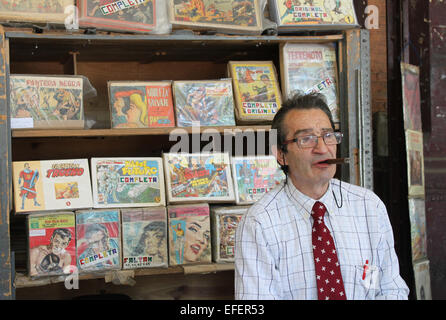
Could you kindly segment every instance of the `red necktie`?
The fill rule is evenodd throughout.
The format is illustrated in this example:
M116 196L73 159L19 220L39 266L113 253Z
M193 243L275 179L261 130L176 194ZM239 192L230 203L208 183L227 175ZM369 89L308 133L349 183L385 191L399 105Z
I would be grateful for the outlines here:
M324 223L324 216L326 209L322 203L317 201L314 205L312 210L313 224L312 234L313 254L315 262L315 268L319 301L320 300L346 300L345 291L337 255L334 244L334 242L329 230Z

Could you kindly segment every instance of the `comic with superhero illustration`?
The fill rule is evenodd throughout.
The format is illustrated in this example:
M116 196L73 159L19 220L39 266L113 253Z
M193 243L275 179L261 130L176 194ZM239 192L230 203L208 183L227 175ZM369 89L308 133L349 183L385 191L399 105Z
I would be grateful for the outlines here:
M174 95L177 127L205 126L235 126L233 93L232 88L232 82L229 78L224 80L206 81L174 81L173 88Z
M280 64L281 74L284 97L289 99L295 92L306 93L321 93L325 98L332 115L336 126L340 122L339 113L338 74L336 48L334 43L320 44L298 43L288 42L280 45Z
M11 129L27 129L34 128L38 129L51 128L84 128L83 89L83 77L57 77L24 75L10 75L10 89Z
M179 205L168 206L169 252L169 265L173 266L178 265L201 263L210 263L212 259L211 254L210 216L209 205L205 203L201 204Z
M76 211L76 249L77 267L81 273L110 270L121 269L121 228L120 213L119 209L91 209L87 210Z
M174 110L171 85L171 81L166 81L154 82L148 81L144 82L136 81L108 81L111 121L111 128L143 128L166 127L174 127L175 123Z
M158 207L154 208L121 208L122 227L123 269L163 267L168 267L167 242L167 213L165 207Z
M226 153L163 153L167 189L167 197L169 203L193 202L234 202L234 195L232 179L230 169L229 155Z
M238 121L247 122L272 121L282 102L281 94L274 65L272 61L245 61L241 62L233 61L229 61L228 66L229 74L233 80L234 94L236 104L235 113Z
M158 7L157 6L158 0L78 0L79 16L79 24L81 28L96 28L100 30L138 32L149 32L156 28Z
M340 30L358 27L358 23L354 7L352 0L269 0L269 6L271 15L278 26L279 32L284 31L317 30L325 29L326 30Z
M76 262L75 216L73 212L60 212L56 213L44 213L29 215L27 216L28 236L28 269L30 277L35 277L59 275L69 274L75 270Z
M74 8L75 4L75 0L0 0L0 20L7 22L22 22L45 23L63 24L70 13L69 7Z
M223 206L219 207L215 207L211 208L211 219L212 241L212 247L213 261L217 263L226 262L234 262L235 252L235 235L238 224L243 216L249 208L249 206Z
M174 28L185 28L201 30L204 29L232 33L260 33L262 30L262 23L261 19L262 15L258 0L168 0L170 22Z
M249 157L232 157L232 171L234 180L236 200L236 204L251 204L257 201L265 194L283 181L285 177L282 170L280 169L274 156L253 156Z
M162 162L162 158L145 158L141 157L137 158L91 158L93 194L94 208L121 207L136 207L159 206L165 205L164 175Z
M92 207L93 204L92 199L89 167L87 159L74 159L70 160L21 161L13 162L13 177L15 208L15 213L54 210L68 210Z

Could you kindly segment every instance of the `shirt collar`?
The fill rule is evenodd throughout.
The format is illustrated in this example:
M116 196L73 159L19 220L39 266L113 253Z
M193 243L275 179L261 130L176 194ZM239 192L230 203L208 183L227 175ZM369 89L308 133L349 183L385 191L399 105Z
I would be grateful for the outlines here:
M326 214L330 215L335 215L336 211L334 209L334 199L332 189L332 181L330 181L328 188L325 194L318 200L316 200L306 195L299 191L289 179L285 187L286 192L290 198L298 207L304 209L299 211L303 214L305 218L309 218L311 214L311 211L316 201L318 201L324 204L327 210Z

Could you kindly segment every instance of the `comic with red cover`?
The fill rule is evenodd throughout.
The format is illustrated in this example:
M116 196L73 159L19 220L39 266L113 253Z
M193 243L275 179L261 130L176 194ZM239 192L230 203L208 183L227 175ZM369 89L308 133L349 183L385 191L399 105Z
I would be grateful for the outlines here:
M68 274L75 270L76 264L75 216L73 212L61 212L57 213L45 213L30 215L27 218L28 232L28 269L30 277L35 277L59 275Z

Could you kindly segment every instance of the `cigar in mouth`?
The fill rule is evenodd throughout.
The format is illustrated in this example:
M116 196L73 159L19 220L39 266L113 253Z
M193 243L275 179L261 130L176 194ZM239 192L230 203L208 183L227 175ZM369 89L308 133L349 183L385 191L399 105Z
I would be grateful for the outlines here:
M323 163L330 164L345 164L350 162L350 159L348 158L336 158L334 159L329 159L323 162Z

